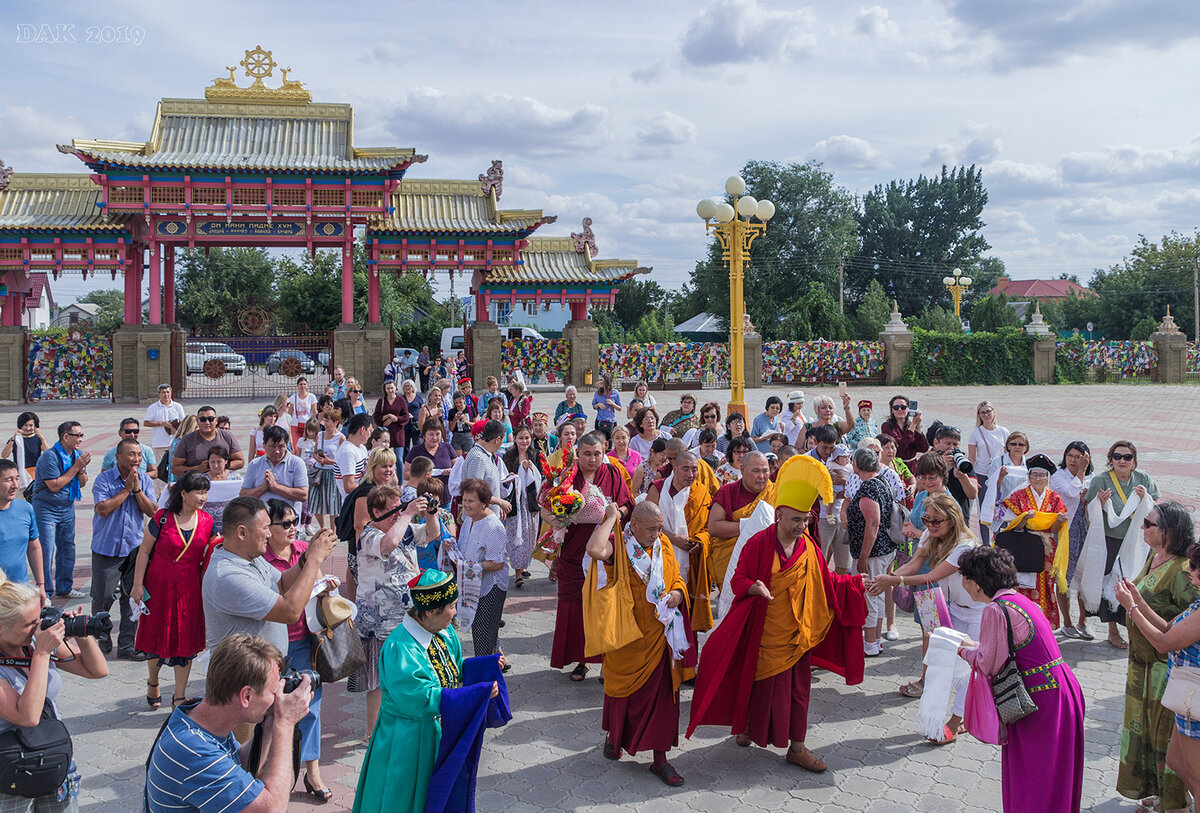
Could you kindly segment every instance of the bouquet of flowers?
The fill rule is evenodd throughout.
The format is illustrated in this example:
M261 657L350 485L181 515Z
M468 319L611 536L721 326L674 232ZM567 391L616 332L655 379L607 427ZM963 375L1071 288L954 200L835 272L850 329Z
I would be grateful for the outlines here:
M561 464L555 467L547 460L543 462L542 469L548 485L542 492L538 504L564 526L557 528L550 526L538 540L537 549L543 560L555 558L565 538L565 526L582 508L584 504L583 495L572 486L576 470L574 449L565 446Z

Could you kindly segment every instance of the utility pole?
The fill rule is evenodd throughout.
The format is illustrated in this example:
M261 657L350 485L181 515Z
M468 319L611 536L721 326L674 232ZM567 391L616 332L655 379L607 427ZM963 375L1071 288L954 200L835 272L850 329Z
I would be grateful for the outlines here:
M844 247L843 250L839 257L839 310L842 315L844 315Z

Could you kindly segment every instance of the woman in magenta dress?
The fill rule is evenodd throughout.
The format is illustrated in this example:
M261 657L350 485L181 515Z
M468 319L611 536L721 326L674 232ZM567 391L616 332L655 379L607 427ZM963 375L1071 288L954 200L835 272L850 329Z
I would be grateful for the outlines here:
M1008 626L1011 622L1016 664L1037 710L1006 727L1001 723L1003 810L1025 813L1076 813L1080 810L1084 761L1084 698L1076 678L1063 659L1050 624L1035 602L1016 592L1017 577L1012 555L1002 549L979 547L963 553L958 563L963 585L975 600L989 602L983 611L978 646L974 649L964 648L960 653L970 664L991 679L997 675L1009 657Z
M134 647L152 656L146 662L149 670L147 700L151 708L161 707L161 693L158 689L159 671L164 666L173 667L175 679L172 707L185 700L192 659L205 648L206 634L201 593L201 579L214 543L212 517L202 509L209 495L210 481L198 472L188 472L172 485L166 508L158 511L149 523L138 552L131 596L136 601L144 601L149 614L140 617Z

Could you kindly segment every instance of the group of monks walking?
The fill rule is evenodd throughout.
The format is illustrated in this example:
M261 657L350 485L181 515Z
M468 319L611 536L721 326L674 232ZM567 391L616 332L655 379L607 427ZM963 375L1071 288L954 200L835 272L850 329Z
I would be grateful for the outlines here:
M700 725L728 726L738 745L786 748L786 761L813 772L826 771L826 764L805 745L812 669L815 665L840 675L850 685L862 682L864 667L862 634L867 608L861 577L832 574L823 555L816 523L816 501L833 502L829 471L816 459L798 455L783 464L772 483L766 456L754 451L743 459L742 479L718 488L713 470L694 453L672 444L664 478L653 483L645 500L635 503L623 467L605 456L604 436L594 433L578 440L575 488L584 496L584 506L568 529L557 562L558 605L551 663L556 669L577 663L572 679L583 680L589 663L603 661L605 757L615 760L649 750L654 756L649 770L671 787L685 782L667 760L667 752L679 743L680 685L695 680L687 737ZM743 526L764 504L774 508L773 522L747 538ZM711 593L724 588L729 604L715 613Z

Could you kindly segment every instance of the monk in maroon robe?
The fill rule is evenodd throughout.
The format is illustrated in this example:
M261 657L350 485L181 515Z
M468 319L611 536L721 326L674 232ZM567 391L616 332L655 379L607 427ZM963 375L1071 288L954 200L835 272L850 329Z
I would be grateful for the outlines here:
M622 524L629 517L634 504L624 478L616 467L606 461L604 437L591 432L578 440L576 449L578 470L572 486L584 496L585 505L566 529L566 535L558 555L557 583L558 603L550 663L556 670L572 663L577 664L571 675L572 681L583 681L587 673L587 663L600 663L600 657L586 658L582 600L582 590L584 583L583 559L587 542L596 526L602 519L605 506L612 502L620 508ZM555 518L543 509L541 518L555 526Z

